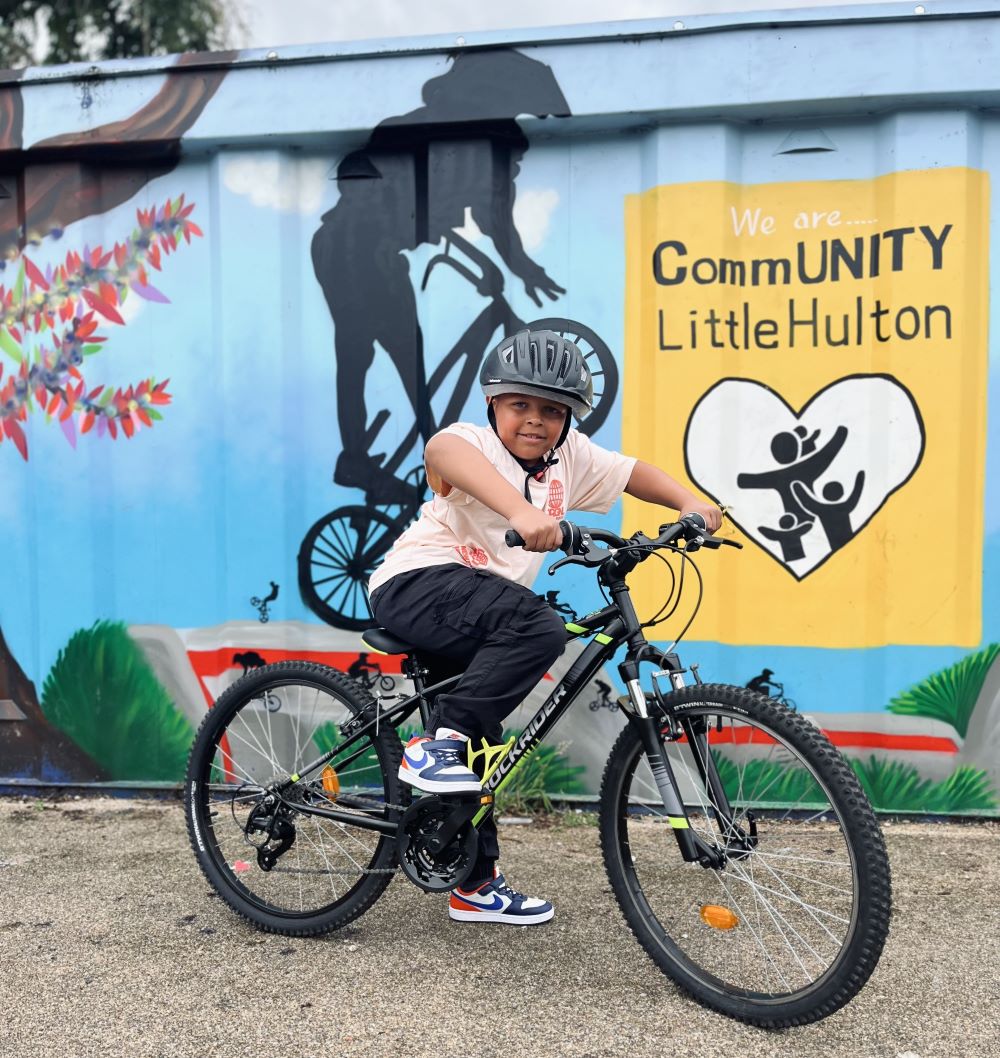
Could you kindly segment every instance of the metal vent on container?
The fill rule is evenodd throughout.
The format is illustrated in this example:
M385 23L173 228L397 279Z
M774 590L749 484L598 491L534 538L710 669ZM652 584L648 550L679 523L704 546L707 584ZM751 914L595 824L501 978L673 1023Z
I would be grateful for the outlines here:
M789 133L775 151L774 155L785 154L811 153L837 151L837 147L823 131L819 129L795 130Z

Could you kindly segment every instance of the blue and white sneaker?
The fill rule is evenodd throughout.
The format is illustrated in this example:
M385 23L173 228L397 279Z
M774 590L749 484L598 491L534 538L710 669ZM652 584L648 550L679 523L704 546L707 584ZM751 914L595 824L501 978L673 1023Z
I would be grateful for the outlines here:
M450 919L461 921L475 921L521 925L541 924L554 918L554 906L545 900L523 896L507 885L502 874L496 869L494 878L471 890L466 890L460 887L452 891L449 906Z
M465 763L467 741L459 735L432 740L427 736L418 736L411 739L405 747L398 774L400 779L425 792L446 794L451 793L481 793L481 780Z

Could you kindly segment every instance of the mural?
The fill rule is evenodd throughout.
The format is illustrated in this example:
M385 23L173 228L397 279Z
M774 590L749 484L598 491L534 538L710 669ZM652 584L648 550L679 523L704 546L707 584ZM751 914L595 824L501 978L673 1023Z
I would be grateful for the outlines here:
M1000 814L1000 613L995 600L1000 526L986 466L997 448L986 422L998 390L989 368L989 156L949 154L952 130L930 130L922 153L868 166L872 122L864 115L837 135L857 149L795 167L755 139L773 132L742 125L726 151L744 160L737 180L687 127L629 129L593 121L595 80L582 72L572 44L378 56L263 71L189 57L156 74L44 86L29 74L0 81L0 530L6 577L0 601L0 782L177 782L193 732L216 696L248 670L296 657L340 667L373 693L392 695L404 687L398 659L365 652L366 577L424 500L422 445L442 424L483 418L476 376L484 353L503 332L534 322L578 341L595 373L597 405L585 428L603 445L643 456L721 503L747 548L705 559L705 600L686 647L706 675L771 693L816 722L847 755L879 809ZM618 672L603 670L520 781L522 798L594 793L621 717ZM566 621L599 602L594 584L570 572L535 588ZM628 498L606 518L615 530L653 529L665 517ZM640 617L660 610L666 584L649 563L634 578ZM575 641L509 723L520 728L581 648ZM610 97L633 76L613 40L602 45L615 72L599 90ZM337 78L364 69L365 97ZM621 115L652 87L640 77Z

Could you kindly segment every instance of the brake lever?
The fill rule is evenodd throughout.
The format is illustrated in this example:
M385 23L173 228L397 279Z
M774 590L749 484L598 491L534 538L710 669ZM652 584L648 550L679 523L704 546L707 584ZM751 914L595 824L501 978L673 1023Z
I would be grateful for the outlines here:
M700 536L696 538L697 544L695 548L688 548L688 550L696 550L700 547L706 547L712 549L717 549L724 545L735 547L739 549L743 549L743 544L735 540L708 535L710 536Z
M582 553L575 553L564 557L556 561L548 570L550 575L554 574L558 569L567 564L579 564L588 567L598 567L612 556L610 551L595 547L592 537L587 533L581 533L575 546L579 547Z

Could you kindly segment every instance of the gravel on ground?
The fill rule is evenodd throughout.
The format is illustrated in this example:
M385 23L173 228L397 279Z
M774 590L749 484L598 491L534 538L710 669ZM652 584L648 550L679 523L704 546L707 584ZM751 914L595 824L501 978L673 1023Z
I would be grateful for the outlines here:
M446 896L424 894L398 876L370 912L337 933L306 941L257 932L233 914L204 881L188 844L181 805L175 801L106 798L61 800L8 798L0 801L0 1058L89 1058L93 1056L204 1058L358 1056L497 1058L510 1056L760 1058L996 1058L1000 1044L1000 823L884 823L893 868L894 912L891 935L876 973L852 1004L819 1024L777 1032L751 1028L706 1010L684 996L647 958L625 926L605 877L593 817L570 814L501 829L505 873L519 889L551 898L558 910L554 922L534 929L449 922Z

